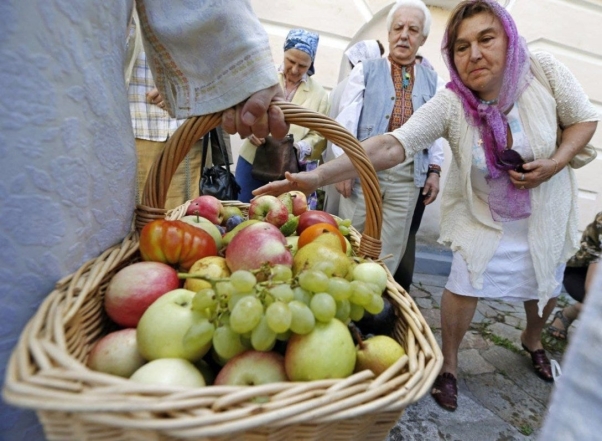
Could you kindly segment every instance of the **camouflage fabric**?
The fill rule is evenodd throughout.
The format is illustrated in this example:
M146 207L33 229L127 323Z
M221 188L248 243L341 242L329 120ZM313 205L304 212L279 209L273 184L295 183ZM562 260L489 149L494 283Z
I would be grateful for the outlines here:
M582 235L580 248L572 258L567 262L567 266L574 267L583 267L600 260L602 253L602 212L599 212L596 216L594 221L587 226Z

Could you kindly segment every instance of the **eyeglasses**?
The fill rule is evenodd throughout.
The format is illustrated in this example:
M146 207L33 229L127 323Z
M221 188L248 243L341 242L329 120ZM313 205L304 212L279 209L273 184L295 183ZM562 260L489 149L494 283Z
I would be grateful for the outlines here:
M497 164L501 169L506 170L514 170L518 172L524 172L522 166L525 162L521 155L517 151L510 149L504 149L497 157Z

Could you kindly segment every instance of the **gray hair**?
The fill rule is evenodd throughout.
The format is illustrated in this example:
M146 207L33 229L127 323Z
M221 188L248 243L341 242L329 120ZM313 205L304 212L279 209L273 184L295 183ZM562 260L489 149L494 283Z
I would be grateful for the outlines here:
M415 8L423 12L424 16L423 31L423 36L428 37L430 31L431 21L432 20L430 11L422 0L397 0L395 4L391 8L387 16L386 23L388 32L390 31L392 26L393 18L394 15L397 10L402 7L410 7Z

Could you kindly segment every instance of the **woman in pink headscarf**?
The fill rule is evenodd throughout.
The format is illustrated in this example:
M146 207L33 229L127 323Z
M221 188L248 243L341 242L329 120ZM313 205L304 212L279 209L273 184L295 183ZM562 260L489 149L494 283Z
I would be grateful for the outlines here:
M449 244L453 252L452 268L441 303L443 366L431 393L439 405L448 410L457 408L457 370L459 345L471 322L480 297L524 302L527 324L521 336L522 347L530 354L536 373L546 381L553 381L550 363L541 344L541 332L560 292L565 262L577 249L579 239L577 225L577 184L570 162L586 145L594 134L599 116L571 72L548 53L530 54L509 13L494 0L465 0L452 12L441 48L452 79L447 87L414 113L408 122L393 132L368 139L362 143L377 170L389 168L404 161L407 156L429 147L438 137L445 137L450 143L453 159L443 195L441 213L441 242ZM257 190L254 194L279 193L294 188L307 192L324 185L357 176L348 157L344 155L310 173L288 175L286 180L272 183ZM551 88L534 78L533 69L543 70ZM564 129L560 146L555 145L558 122Z

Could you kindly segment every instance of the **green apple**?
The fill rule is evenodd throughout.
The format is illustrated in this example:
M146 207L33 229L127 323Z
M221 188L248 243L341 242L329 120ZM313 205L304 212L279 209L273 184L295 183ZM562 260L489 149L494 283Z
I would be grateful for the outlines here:
M391 337L383 335L378 335L360 342L357 347L357 360L355 368L356 373L365 370L371 370L375 375L379 375L392 365L400 358L405 355L405 351L399 343Z
M179 358L162 358L150 362L139 368L129 379L140 383L170 386L193 387L202 387L206 385L203 376L195 366L187 360Z
M142 356L149 361L161 358L182 358L194 362L203 357L211 347L211 334L208 342L192 338L188 338L190 329L199 325L206 320L204 316L191 309L192 302L195 292L184 289L177 289L167 293L160 297L145 311L138 324L136 333L138 348Z
M218 251L223 247L223 242L222 235L220 231L215 224L214 224L209 220L201 216L193 215L189 215L181 218L180 220L202 229L211 235L215 242L217 247Z
M356 349L350 332L347 326L337 319L333 319L326 323L316 322L314 329L306 335L293 334L288 342L285 354L285 368L288 378L292 381L308 381L335 378L345 378L353 373L356 361Z

